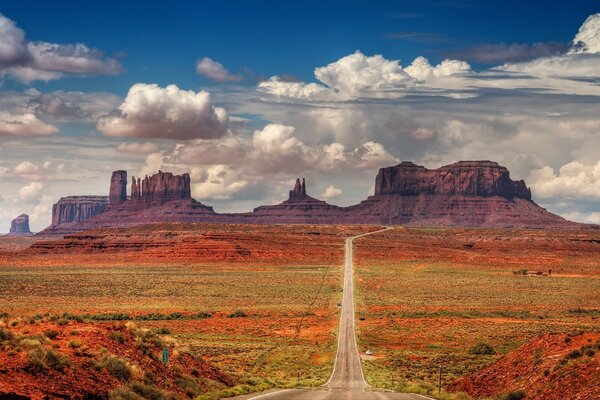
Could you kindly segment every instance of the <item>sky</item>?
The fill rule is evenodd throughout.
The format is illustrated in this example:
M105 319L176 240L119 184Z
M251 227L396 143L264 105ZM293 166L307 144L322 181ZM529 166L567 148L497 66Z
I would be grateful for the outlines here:
M566 218L600 224L600 8L597 1L544 2L486 1L375 1L231 2L148 2L105 1L90 5L80 1L0 3L0 232L7 231L14 216L29 213L34 232L50 224L52 204L64 195L107 194L111 170L124 169L136 176L162 171L191 172L193 197L219 211L249 211L259 205L281 202L297 177L306 177L309 194L339 205L355 204L372 193L377 169L408 160L432 169L461 160L492 159L509 168L513 179L525 179L537 203Z

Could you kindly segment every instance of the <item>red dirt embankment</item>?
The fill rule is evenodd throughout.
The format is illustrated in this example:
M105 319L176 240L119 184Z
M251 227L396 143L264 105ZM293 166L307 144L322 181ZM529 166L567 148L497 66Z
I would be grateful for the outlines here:
M193 393L194 388L198 394L210 380L215 384L231 385L230 378L215 367L168 341L165 336L149 330L136 327L133 323L103 323L67 321L63 318L52 321L45 317L14 320L10 322L5 320L1 321L3 325L17 323L14 327L0 326L0 396L18 395L33 399L54 398L106 398L112 389L129 386L135 382L163 391L178 399ZM161 353L163 348L171 349L167 368L161 363Z
M491 365L469 376L460 379L449 385L448 389L454 391L463 391L475 397L492 397L513 391L522 390L527 394L527 399L560 400L564 399L579 400L598 399L600 395L600 333L587 333L585 334L567 335L549 334L526 343Z

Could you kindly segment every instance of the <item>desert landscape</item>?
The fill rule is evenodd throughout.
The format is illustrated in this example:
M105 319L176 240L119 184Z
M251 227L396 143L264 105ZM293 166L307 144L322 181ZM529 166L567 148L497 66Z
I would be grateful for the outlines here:
M99 2L5 2L0 5L0 400L600 400L600 13L597 0L550 2L451 0L377 0L185 2L106 0Z

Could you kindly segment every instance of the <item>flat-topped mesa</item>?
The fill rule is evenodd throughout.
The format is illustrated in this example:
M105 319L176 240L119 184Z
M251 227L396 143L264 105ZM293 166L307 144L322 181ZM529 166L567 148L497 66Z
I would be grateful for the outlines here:
M425 194L459 195L468 196L499 196L507 198L520 198L531 201L531 192L523 180L515 181L510 179L509 171L504 167L493 161L461 161L435 169L429 169L406 161L393 167L381 168L376 178L375 196L395 194L410 196Z
M152 204L161 204L168 201L184 199L191 199L191 193L190 176L187 172L181 175L174 175L169 172L158 171L158 173L149 177L147 176L143 179L132 177L131 192L131 199L132 203Z
M124 203L127 199L127 193L126 189L127 183L127 172L123 170L117 170L112 173L110 184L109 195L109 204L112 206L118 205Z
M303 200L307 198L305 179L303 178L301 183L300 178L297 178L296 181L294 189L290 190L289 193L289 200Z
M53 205L52 214L52 226L82 222L102 213L108 206L109 202L109 198L105 196L69 196L63 197Z
M11 225L8 236L26 236L32 234L30 230L29 221L29 216L26 214L22 214L12 220Z

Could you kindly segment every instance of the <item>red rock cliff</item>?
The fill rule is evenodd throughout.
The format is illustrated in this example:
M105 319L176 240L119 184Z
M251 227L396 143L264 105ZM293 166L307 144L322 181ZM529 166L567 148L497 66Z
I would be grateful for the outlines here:
M438 194L472 196L501 196L507 198L519 198L531 200L531 192L523 180L517 181L511 180L507 169L495 162L489 161L462 161L453 164L430 170L409 162L404 162L395 166L380 169L376 178L375 195L385 195L396 194L408 196L423 194Z
M52 225L55 226L63 224L68 224L82 222L102 213L107 208L109 201L108 197L104 196L70 196L61 198L58 202L53 205L52 216Z
M14 236L18 236L31 235L29 223L29 216L26 214L22 214L17 217L11 222L11 227L8 235Z
M185 199L191 199L191 194L190 177L188 173L180 175L174 175L169 172L158 171L158 173L149 177L147 176L142 180L132 177L131 194L131 199L132 203L152 204L161 204L167 201Z
M123 170L113 171L111 178L109 193L109 202L111 206L117 205L122 203L127 200L127 194L126 190L127 182L127 172Z

